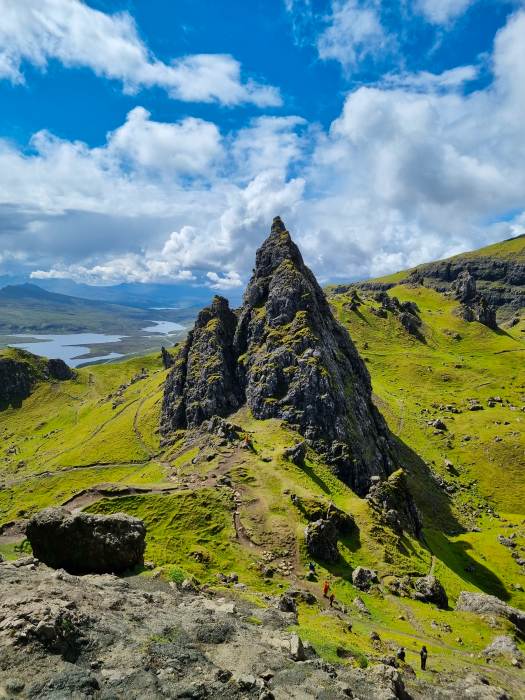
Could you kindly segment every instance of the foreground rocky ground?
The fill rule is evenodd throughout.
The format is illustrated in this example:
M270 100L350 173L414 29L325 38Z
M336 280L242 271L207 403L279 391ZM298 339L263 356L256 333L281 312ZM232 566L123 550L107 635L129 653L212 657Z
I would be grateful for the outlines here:
M417 682L409 667L401 671L381 662L366 669L328 665L290 630L295 622L295 613L280 610L287 607L279 598L243 599L238 591L194 591L187 583L178 588L161 580L138 576L121 579L108 575L73 576L61 570L51 570L30 556L16 561L0 563L0 697L47 700L135 698L256 698L263 700L294 698L384 700L413 698L502 700L512 697L474 674L461 679L439 675L432 686Z

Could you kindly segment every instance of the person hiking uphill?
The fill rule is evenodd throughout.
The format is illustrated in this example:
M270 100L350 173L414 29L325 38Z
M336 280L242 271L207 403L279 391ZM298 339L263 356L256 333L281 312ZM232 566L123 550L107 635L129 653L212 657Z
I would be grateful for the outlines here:
M422 646L420 653L421 661L421 670L426 670L426 664L428 653L426 647L427 646Z
M333 592L332 592L329 597L329 601L330 607L333 607L334 599L335 601L335 596Z
M323 597L327 598L328 597L328 593L330 586L329 582L326 579L323 583L323 588L322 586L323 593Z

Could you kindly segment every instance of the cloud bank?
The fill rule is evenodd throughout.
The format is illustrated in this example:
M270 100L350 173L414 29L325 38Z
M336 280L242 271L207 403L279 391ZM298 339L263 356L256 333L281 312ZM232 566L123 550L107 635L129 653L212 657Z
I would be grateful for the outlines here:
M300 244L307 261L322 280L353 279L379 275L522 233L525 227L525 11L517 11L497 34L488 66L492 79L486 87L464 94L463 85L477 77L476 67L461 66L437 75L428 72L389 74L379 85L356 88L345 97L341 112L326 131L296 115L281 117L261 116L240 129L226 131L213 122L189 117L174 123L158 122L143 107L135 107L100 147L92 148L79 141L63 140L46 131L36 133L25 150L0 139L0 239L9 259L0 260L0 270L17 266L33 272L33 277L70 277L79 281L108 284L123 281L193 281L226 291L242 285L250 272L255 249L267 234L272 217L280 213Z

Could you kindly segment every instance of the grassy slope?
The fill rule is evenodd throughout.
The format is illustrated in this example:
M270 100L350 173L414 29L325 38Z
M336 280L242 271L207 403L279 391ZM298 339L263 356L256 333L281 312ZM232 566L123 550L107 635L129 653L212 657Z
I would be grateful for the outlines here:
M511 330L495 332L477 323L465 323L454 314L456 303L429 289L402 285L395 287L389 293L403 301L412 300L418 304L423 325L424 342L408 334L392 313L384 320L371 313L376 303L368 299L356 312L348 311L348 296L338 294L331 299L340 320L347 326L359 349L366 359L380 407L386 416L393 432L431 467L449 481L456 492L456 503L476 506L488 501L501 511L525 513L524 448L525 413L521 410L525 404L525 325L523 321ZM426 422L441 418L448 428L446 432L437 434ZM473 398L485 407L479 411L468 411L469 402ZM487 399L500 396L504 402L489 409ZM444 468L448 458L458 475L451 474ZM420 491L425 489L425 483L419 485Z
M434 606L378 594L360 594L370 611L370 616L359 614L351 604L358 592L348 580L356 565L373 565L383 577L404 572L426 574L432 566L431 553L418 542L404 536L400 541L376 521L367 504L338 481L315 454L309 454L305 468L297 467L283 458L283 450L300 438L278 421L255 421L243 410L231 419L252 435L255 452L211 445L208 438L185 445L184 439L162 452L157 431L164 375L156 355L81 370L74 381L41 384L19 410L10 409L0 414L0 477L6 485L0 492L0 524L25 516L47 505L60 504L87 488L104 485L179 487L173 493L104 498L87 506L94 512L126 511L144 518L148 527L147 557L174 579L190 574L212 584L218 572L236 571L254 597L264 592L277 593L282 585L299 584L319 593L319 584L304 581L307 558L302 544L305 519L291 504L290 494L331 500L355 517L360 533L341 542L342 562L330 570L320 568L319 581L329 575L338 600L350 609L354 632L348 633L346 621L321 606L301 606L299 630L329 659L336 660L338 647L354 654L360 664L365 657L389 653L402 643L410 653L425 642L430 651L433 669L444 670L478 666L483 662L477 655L504 626L493 627L469 614L435 610ZM507 334L494 334L478 324L465 324L453 315L453 303L428 290L399 287L391 293L418 300L424 322L426 345L408 336L393 316L382 320L371 314L369 301L356 313L345 310L346 297L335 296L334 307L368 361L377 399L393 430L405 444L406 467L425 514L426 538L435 555L434 570L445 585L452 604L461 590L482 590L497 594L524 608L524 594L512 586L520 580L518 567L496 537L524 519L521 515L507 515L503 521L486 514L487 499L501 512L523 514L523 413L510 407L523 405L524 381L521 356L524 348L520 325ZM453 404L464 410L468 397L485 401L496 393L509 402L495 408L451 414L432 407L433 403ZM427 464L458 487L452 497L437 502L428 487ZM260 562L273 558L272 564L289 563L291 572L267 579L260 573ZM217 485L212 476L227 470L241 499L236 507L230 490ZM513 671L495 666L485 672L501 683L513 684ZM425 421L441 415L450 428L445 436L435 435ZM128 382L144 366L149 376L125 388L112 409L119 386ZM237 506L246 538L236 537L232 514ZM462 523L475 521L482 531L451 534ZM368 635L373 629L381 635L382 648L374 649ZM444 458L452 460L459 475L451 476L444 468ZM3 552L13 557L13 543L0 545ZM461 340L452 340L449 332L461 334ZM468 443L460 439L465 433L472 437Z

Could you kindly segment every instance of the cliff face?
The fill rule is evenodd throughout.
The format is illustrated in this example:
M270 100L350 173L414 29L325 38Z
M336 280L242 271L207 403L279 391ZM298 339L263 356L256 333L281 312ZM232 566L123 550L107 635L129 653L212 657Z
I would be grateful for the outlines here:
M385 422L372 402L369 374L347 332L335 320L324 294L311 271L305 266L300 253L280 219L276 217L269 237L257 252L255 269L245 293L243 305L237 316L228 308L227 301L217 296L212 306L201 313L166 383L162 424L164 432L177 428L197 425L214 414L225 416L246 403L256 418L281 418L297 428L324 455L338 476L360 494L367 493L372 475L385 477L395 469L394 456Z
M18 404L30 395L34 380L29 368L25 363L21 363L11 358L0 358L0 405Z
M495 308L503 318L518 311L525 306L525 264L522 257L499 259L495 257L477 255L474 253L462 255L451 259L421 265L412 272L408 279L409 282L416 280L441 292L448 292L454 289L466 274L475 280L478 294L484 298L487 305Z

